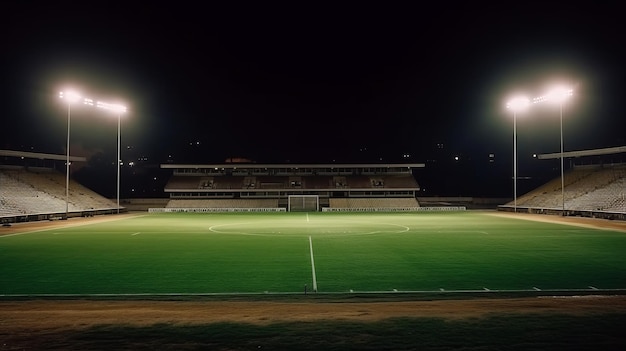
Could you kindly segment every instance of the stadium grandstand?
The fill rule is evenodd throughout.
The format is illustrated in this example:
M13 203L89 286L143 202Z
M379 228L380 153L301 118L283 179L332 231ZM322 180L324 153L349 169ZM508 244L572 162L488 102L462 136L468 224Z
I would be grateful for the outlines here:
M186 164L162 164L161 168L170 169L174 172L164 188L170 198L165 208L171 211L241 211L245 210L274 211L409 211L420 208L416 195L420 188L413 174L414 169L423 168L424 164L258 164L226 163L202 165Z
M57 163L65 163L67 156L63 155L50 154L5 150L0 150L0 155L3 161L0 167L0 221L4 224L31 221L57 219L66 219L70 217L90 216L101 214L117 213L117 204L113 201L104 197L71 179L67 187L66 173L56 170ZM85 157L71 156L69 162L86 162Z
M164 187L166 198L150 199L125 199L121 211L136 210L158 212L289 211L348 211L359 212L444 210L465 209L464 203L421 197L414 171L426 166L419 163L385 164L260 164L249 162L228 162L219 164L161 164L160 169L173 171ZM626 147L609 148L537 155L539 162L556 162L563 156L570 167L564 171L562 190L559 176L520 196L515 201L507 199L498 203L498 210L626 220ZM69 183L69 195L66 199L65 155L0 150L0 221L7 223L117 213L117 204L71 179ZM85 158L73 156L70 162L85 162ZM471 203L471 198L464 202Z
M544 160L569 159L572 167L564 172L561 180L560 176L518 197L516 202L512 201L499 207L500 210L534 213L557 214L564 215L626 220L626 163L622 160L626 152L626 147L614 147L610 148L566 152L562 154L556 153L537 155L537 159Z

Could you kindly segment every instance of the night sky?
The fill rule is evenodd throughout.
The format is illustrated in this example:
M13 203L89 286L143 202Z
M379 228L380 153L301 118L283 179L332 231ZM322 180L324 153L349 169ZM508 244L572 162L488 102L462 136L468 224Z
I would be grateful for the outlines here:
M261 163L401 162L426 163L426 168L465 175L471 172L471 184L424 170L421 183L442 194L495 196L509 192L514 120L504 104L514 93L523 92L530 98L545 94L551 83L568 83L575 91L564 107L564 147L566 151L626 145L626 125L622 107L626 93L625 55L623 40L626 29L621 11L614 5L568 2L502 4L451 2L426 6L416 1L410 6L352 3L242 3L223 5L180 2L163 5L104 2L70 3L9 1L3 4L1 74L2 80L2 149L65 154L68 107L57 97L60 90L72 88L93 99L127 104L129 110L122 120L122 159L131 160L146 156L151 163L220 163L233 156ZM535 176L531 169L541 168L531 154L559 152L559 107L547 105L535 106L517 119L520 172ZM71 153L106 159L116 151L117 117L86 106L72 108ZM498 179L505 190L475 194L467 188ZM482 166L495 167L490 174Z

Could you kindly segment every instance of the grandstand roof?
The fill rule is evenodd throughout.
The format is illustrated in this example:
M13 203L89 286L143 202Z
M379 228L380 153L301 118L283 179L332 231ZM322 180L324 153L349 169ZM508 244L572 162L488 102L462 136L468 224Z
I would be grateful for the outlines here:
M622 146L620 147L616 147L595 149L587 150L573 151L563 152L563 157L580 157L589 156L606 155L622 153L626 153L626 146ZM536 157L539 159L553 159L562 157L560 151L559 153L541 154Z
M67 160L67 155L40 153L20 151L6 150L0 150L0 156L4 156L26 158L38 159L59 160ZM85 162L87 157L76 156L69 156L70 161L79 162Z
M240 163L226 163L224 164L161 164L161 168L172 169L190 168L194 169L199 168L233 168L231 169L240 168L371 168L390 167L413 168L424 168L426 164L420 163L383 164L262 164Z

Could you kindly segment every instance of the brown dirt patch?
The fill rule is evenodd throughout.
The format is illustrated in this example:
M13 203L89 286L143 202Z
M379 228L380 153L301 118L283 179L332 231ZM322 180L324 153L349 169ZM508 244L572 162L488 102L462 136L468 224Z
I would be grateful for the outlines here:
M562 314L578 316L593 314L626 314L626 296L581 296L555 297L444 300L426 301L347 302L337 301L312 302L248 301L85 301L81 300L63 301L0 301L0 349L58 349L49 345L63 343L76 333L100 325L109 325L142 327L163 324L184 327L221 322L242 323L265 325L278 322L342 321L375 322L390 318L442 318L451 320L486 317L495 314ZM73 345L81 349L81 345Z
M374 321L388 318L403 317L437 317L451 319L478 317L495 313L559 313L572 314L595 313L626 313L626 296L610 296L591 295L587 296L561 296L514 298L484 298L449 300L361 302L344 302L340 300L320 302L292 301L91 301L80 300L60 301L35 300L31 301L0 301L0 326L5 332L9 330L57 330L81 328L101 324L117 324L150 325L157 323L188 324L223 322L236 322L262 324L290 321L334 320Z
M533 221L565 224L589 228L611 230L626 232L626 221L609 220L597 218L577 217L563 217L555 215L527 214L529 213L519 213L493 212L488 213L491 215L504 217L508 217Z

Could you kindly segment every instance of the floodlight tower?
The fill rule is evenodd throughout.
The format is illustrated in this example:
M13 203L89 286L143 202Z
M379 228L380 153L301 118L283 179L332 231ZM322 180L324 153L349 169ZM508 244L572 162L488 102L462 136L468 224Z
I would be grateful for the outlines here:
M519 96L510 100L507 104L507 108L513 110L513 119L514 123L513 134L513 153L514 159L513 164L514 196L514 212L517 212L517 147L517 130L516 123L518 110L519 111L525 110L529 104L529 99L523 96Z
M69 218L68 217L69 209L69 185L70 163L70 132L71 110L71 105L76 102L81 98L79 94L73 91L69 91L63 92L62 90L59 94L59 98L64 99L67 103L68 108L67 121L67 134L66 157L66 200L65 219Z
M545 101L553 101L559 103L560 129L560 157L562 201L562 216L566 215L565 214L565 205L564 182L564 157L563 134L563 107L565 100L569 97L573 95L573 89L561 86L557 86L549 91L549 93L543 96L534 99L532 103L537 103Z
M121 114L126 112L127 110L125 106L118 104L112 104L98 101L96 107L104 109L109 110L117 114L118 120L117 143L117 212L119 215L120 209L120 172L121 158L120 154L121 144Z

